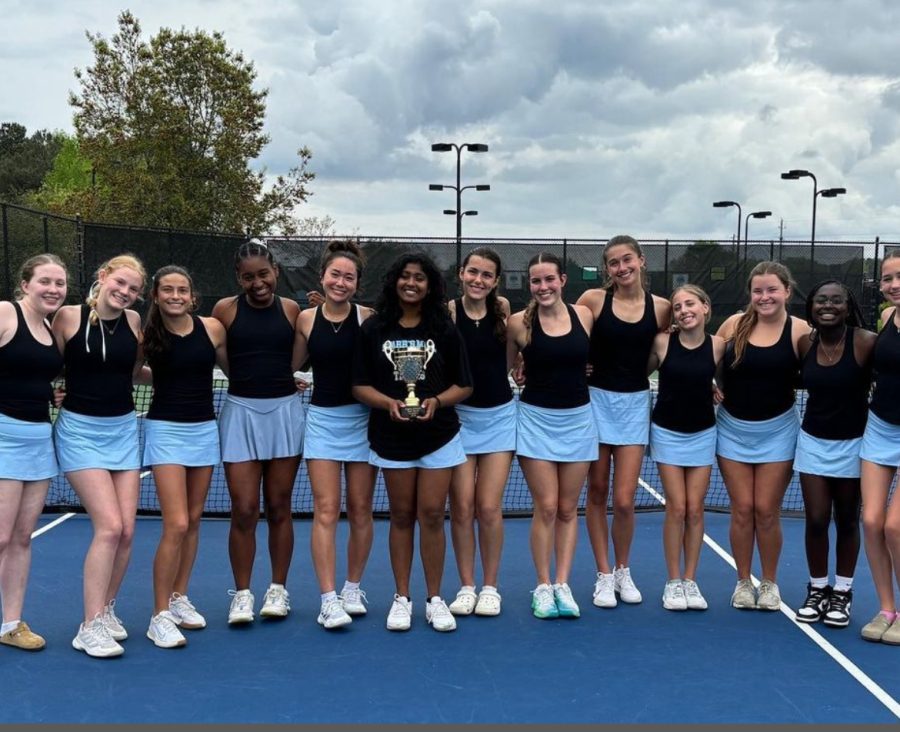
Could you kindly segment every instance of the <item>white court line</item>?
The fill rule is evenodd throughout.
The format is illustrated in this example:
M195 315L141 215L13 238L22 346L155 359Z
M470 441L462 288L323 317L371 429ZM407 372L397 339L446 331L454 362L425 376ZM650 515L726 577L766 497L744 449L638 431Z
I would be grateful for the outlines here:
M66 513L61 516L50 523L33 532L31 538L33 539L55 527L75 515L75 513Z
M152 470L146 470L148 471L141 472L138 479L142 479L148 475L152 474Z
M780 612L790 619L792 623L823 650L893 714L900 719L900 703L892 697L839 650L808 624L796 622L794 611L782 602L780 606ZM730 566L736 570L736 563L732 556L704 532L703 541ZM642 487L661 504L665 506L665 498L644 481L639 478L638 483ZM759 580L751 574L751 579L755 587L759 585Z

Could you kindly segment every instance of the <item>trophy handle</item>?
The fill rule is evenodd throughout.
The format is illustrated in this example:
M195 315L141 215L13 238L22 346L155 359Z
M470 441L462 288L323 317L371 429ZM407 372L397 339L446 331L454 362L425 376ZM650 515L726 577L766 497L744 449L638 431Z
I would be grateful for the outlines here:
M423 366L423 371L435 353L436 349L435 342L430 339L426 341L425 346L426 357Z

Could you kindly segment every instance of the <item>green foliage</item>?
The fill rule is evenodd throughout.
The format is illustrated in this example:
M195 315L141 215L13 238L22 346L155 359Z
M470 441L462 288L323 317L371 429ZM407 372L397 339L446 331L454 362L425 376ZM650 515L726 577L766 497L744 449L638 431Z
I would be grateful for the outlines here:
M267 90L255 90L256 70L240 53L229 50L221 33L163 29L147 42L142 39L139 21L126 10L118 18L119 31L108 40L98 35L86 34L94 52L94 66L75 72L81 91L70 95L76 131L82 152L93 163L99 191L94 216L99 220L175 228L258 232L279 229L292 234L294 208L310 195L307 186L315 175L306 169L312 153L305 148L298 149L298 164L285 176L279 176L268 190L264 189L265 171L253 171L249 166L270 140L263 132Z
M20 202L25 195L38 189L50 167L61 143L59 135L43 130L35 132L29 138L25 127L17 123L10 122L0 124L0 200L11 202Z
M91 161L82 154L77 139L69 135L59 134L60 146L51 168L47 173L39 190L28 195L25 200L28 205L34 208L62 214L73 212L89 219L94 218L97 196L93 184L95 178Z

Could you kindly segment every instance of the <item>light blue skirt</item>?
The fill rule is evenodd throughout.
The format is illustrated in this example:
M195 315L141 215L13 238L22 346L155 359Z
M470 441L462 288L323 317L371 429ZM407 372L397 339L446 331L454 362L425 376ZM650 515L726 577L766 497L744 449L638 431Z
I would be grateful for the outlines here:
M876 464L897 468L900 464L900 426L892 424L880 418L870 410L860 450L860 458Z
M223 462L241 462L293 457L301 455L304 426L304 411L300 396L294 394L283 397L269 398L247 398L227 395L218 420Z
M734 461L752 464L760 464L793 460L795 453L800 420L796 408L792 407L780 415L767 420L753 421L738 419L729 414L723 407L719 406L717 410L717 455Z
M304 457L308 460L314 459L344 462L367 462L369 458L369 445L367 435L368 422L370 410L367 406L357 403L347 405L327 407L311 405L307 408L304 442Z
M834 440L818 438L800 429L798 436L794 464L795 472L825 477L844 478L860 478L860 450L863 438L840 440Z
M0 413L0 479L28 482L45 480L56 476L59 472L52 436L52 427L50 422L27 422Z
M591 406L598 436L598 443L609 445L647 445L649 440L651 408L651 394L649 390L634 392L615 392L593 387L589 387Z
M389 460L378 455L374 450L370 450L368 461L372 465L380 468L395 469L419 468L426 469L440 469L451 468L466 462L466 457L458 432L450 441L440 448L418 459L406 461Z
M517 413L516 400L512 399L508 402L495 407L480 408L457 404L455 408L461 424L460 435L466 455L474 455L501 452L513 452L516 448L516 435Z
M61 409L54 424L54 436L57 458L60 469L64 473L87 469L103 469L111 471L138 470L141 464L137 421L135 412L115 417L100 417L84 415Z
M190 467L197 467L215 465L220 462L220 452L218 428L215 419L202 422L186 423L153 419L146 419L144 423L144 439L143 466L150 466L168 464Z
M694 433L686 433L666 429L651 422L650 431L650 454L653 460L659 463L682 467L695 467L710 466L715 463L717 432L716 426Z
M518 413L516 451L519 456L555 462L571 462L594 461L598 459L599 449L596 428L590 403L575 408L559 409L538 407L519 401Z

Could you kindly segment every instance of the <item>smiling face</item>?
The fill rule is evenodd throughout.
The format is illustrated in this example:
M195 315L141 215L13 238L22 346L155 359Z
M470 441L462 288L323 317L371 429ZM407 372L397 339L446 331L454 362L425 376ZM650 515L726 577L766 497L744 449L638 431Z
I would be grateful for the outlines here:
M48 263L36 266L30 280L21 282L20 289L23 295L22 300L27 302L28 306L45 317L54 312L63 304L67 291L67 277L65 269L56 264Z
M752 277L750 284L750 304L760 317L773 317L780 314L786 310L786 304L790 296L790 290L776 274L761 274Z
M128 266L122 266L110 271L102 270L99 274L100 287L97 299L98 306L115 311L120 312L134 304L140 295L144 285L143 277L140 273Z
M880 283L880 288L883 295L893 306L900 306L900 257L892 257L884 260L882 266L882 271Z
M635 249L627 244L616 244L607 250L604 257L607 274L616 287L628 287L641 283L641 270L645 263L644 257L638 254Z
M831 283L821 286L812 298L811 307L811 317L813 325L818 328L825 327L840 326L846 322L849 311L849 304L846 291L842 286L836 283Z
M267 306L274 300L277 282L278 269L265 256L251 256L240 261L237 271L237 279L245 294L249 303L258 306Z
M358 271L353 261L348 258L337 256L329 262L320 281L325 295L328 300L336 304L342 304L350 300L357 291L358 285Z
M182 274L172 273L159 278L154 295L155 302L163 315L174 318L190 313L193 308L193 294L190 280Z
M484 300L492 290L498 286L497 265L492 261L484 257L472 255L460 270L459 275L464 295L472 301Z
M566 281L566 275L561 273L556 265L551 262L542 262L532 265L529 269L529 288L532 296L540 306L550 307L560 300L562 291Z
M428 277L419 263L411 262L404 266L397 280L396 290L401 304L409 306L421 305L429 291Z
M688 332L698 328L703 328L709 316L711 306L704 302L694 293L683 289L675 294L672 300L673 319L681 331Z

